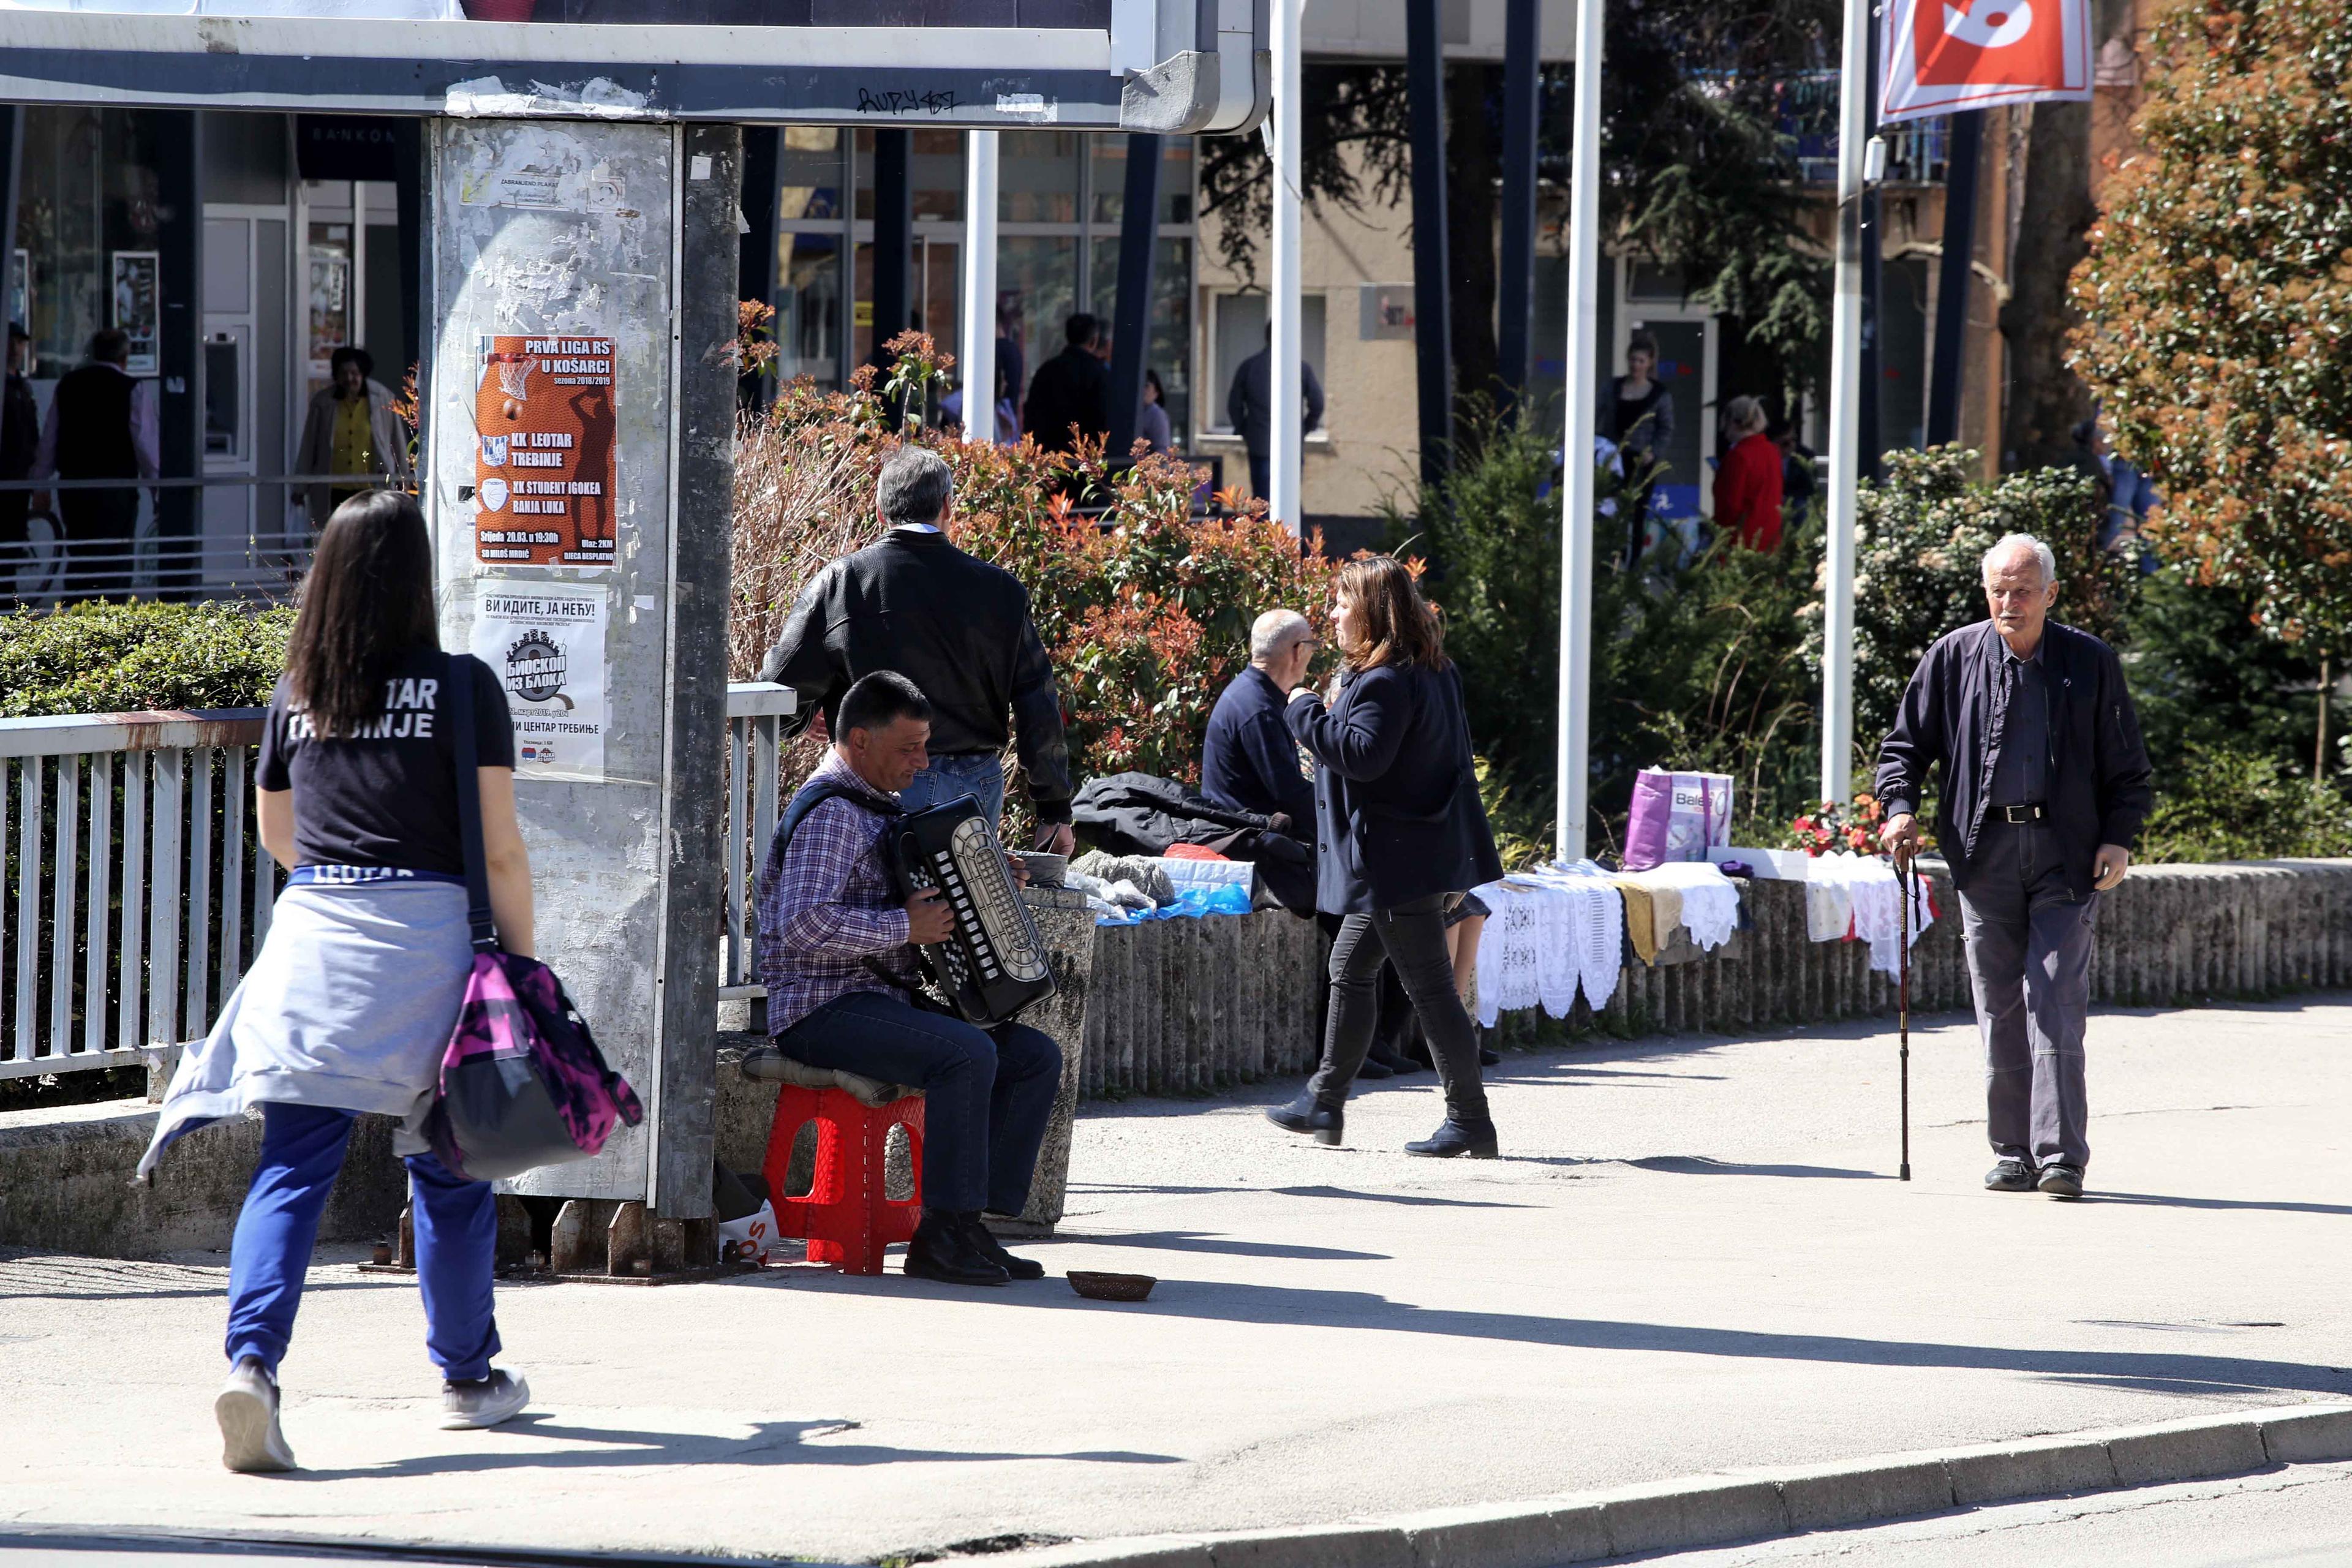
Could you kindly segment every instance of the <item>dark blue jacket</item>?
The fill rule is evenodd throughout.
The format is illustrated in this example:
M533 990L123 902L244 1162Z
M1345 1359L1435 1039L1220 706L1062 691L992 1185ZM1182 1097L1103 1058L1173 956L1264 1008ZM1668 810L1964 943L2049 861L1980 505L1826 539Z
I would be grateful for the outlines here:
M1268 816L1286 813L1293 821L1292 837L1308 840L1317 832L1315 791L1299 764L1297 746L1283 719L1287 697L1262 669L1253 664L1229 683L1216 702L1208 723L1202 752L1202 794L1221 806Z
M2119 662L2106 644L2090 634L2053 622L2046 623L2041 652L2049 698L2049 777L2044 795L2073 898L2088 898L2098 846L2133 847L2152 807L2151 769ZM1876 790L1888 816L1918 810L1933 764L1944 767L1934 830L1958 887L1967 888L1977 855L2002 736L2002 716L1996 709L2004 645L1990 619L1947 635L1927 651L1906 689L1893 728L1882 744Z
M1465 891L1503 875L1476 785L1458 674L1453 669L1381 667L1355 675L1328 710L1320 701L1295 700L1286 712L1289 729L1318 760L1316 790L1320 843L1318 908L1327 913L1346 914L1387 910L1439 893Z

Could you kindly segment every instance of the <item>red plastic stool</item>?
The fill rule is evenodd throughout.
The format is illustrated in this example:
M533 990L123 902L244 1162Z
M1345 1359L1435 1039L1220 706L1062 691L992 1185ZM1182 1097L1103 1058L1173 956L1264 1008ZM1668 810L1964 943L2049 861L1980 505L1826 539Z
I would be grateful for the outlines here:
M782 1236L807 1238L807 1257L862 1276L881 1274L887 1245L910 1241L919 1217L924 1102L919 1094L872 1108L840 1089L810 1089L786 1084L781 1088L763 1166ZM905 1203L889 1200L884 1191L885 1148L888 1131L894 1124L906 1128L914 1173L913 1194ZM786 1198L786 1178L799 1129L814 1120L818 1128L813 1187L805 1198Z

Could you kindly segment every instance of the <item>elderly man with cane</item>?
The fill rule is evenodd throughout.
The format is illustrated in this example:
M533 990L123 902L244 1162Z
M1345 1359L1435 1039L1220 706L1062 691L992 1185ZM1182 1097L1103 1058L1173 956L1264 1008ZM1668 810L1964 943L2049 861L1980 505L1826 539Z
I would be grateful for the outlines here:
M1911 680L1882 751L1876 787L1887 811L1883 844L1906 867L1921 846L1916 811L1933 764L1944 766L1936 829L1959 893L1975 1005L1987 1054L1988 1132L1998 1160L1985 1180L1989 1190L2080 1197L2088 1154L2084 1043L2097 896L2120 883L2152 801L2150 768L2118 658L2100 638L2047 618L2058 591L2053 551L2029 535L2008 535L1982 561L1990 618L1947 635L1928 650Z

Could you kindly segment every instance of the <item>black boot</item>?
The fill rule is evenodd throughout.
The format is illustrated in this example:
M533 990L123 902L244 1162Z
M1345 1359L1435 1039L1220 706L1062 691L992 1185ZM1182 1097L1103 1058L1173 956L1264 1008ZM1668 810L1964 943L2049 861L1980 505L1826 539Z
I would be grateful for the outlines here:
M1376 1064L1391 1076L1408 1076L1430 1069L1428 1064L1393 1053L1383 1045L1376 1043L1368 1053L1367 1065Z
M1471 1157L1489 1159L1498 1157L1497 1132L1490 1118L1483 1117L1469 1121L1458 1120L1450 1112L1439 1129L1428 1139L1406 1143L1403 1151L1410 1155L1436 1158Z
M1001 1286L1008 1281L1008 1271L980 1252L964 1230L960 1215L927 1209L909 1244L902 1267L907 1276L950 1284L971 1286Z
M1372 1081L1386 1079L1392 1076L1393 1069L1378 1060L1373 1054L1368 1053L1355 1075L1357 1081Z
M1017 1280L1035 1280L1045 1277L1045 1268L1042 1264L1010 1253L989 1229L979 1213L965 1216L965 1235L976 1253L1005 1272L1010 1279Z
M1268 1109L1265 1113L1268 1120L1290 1131L1313 1134L1318 1142L1328 1145L1339 1145L1342 1140L1344 1119L1341 1108L1322 1106L1308 1090L1288 1104Z

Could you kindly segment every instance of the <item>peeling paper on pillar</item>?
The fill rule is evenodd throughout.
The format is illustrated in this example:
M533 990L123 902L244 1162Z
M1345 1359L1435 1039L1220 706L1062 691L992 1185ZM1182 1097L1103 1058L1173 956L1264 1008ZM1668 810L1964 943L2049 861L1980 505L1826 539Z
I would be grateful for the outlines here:
M519 728L518 813L533 867L540 940L617 1068L641 1087L659 1080L664 796L670 720L665 694L671 615L674 277L685 164L673 127L601 121L441 120L433 123L432 324L425 480L436 544L443 647L473 650L499 674ZM509 1190L568 1197L644 1198L651 1136L643 1127L621 1130L596 1158L519 1177ZM559 535L553 544L490 538L517 531Z

